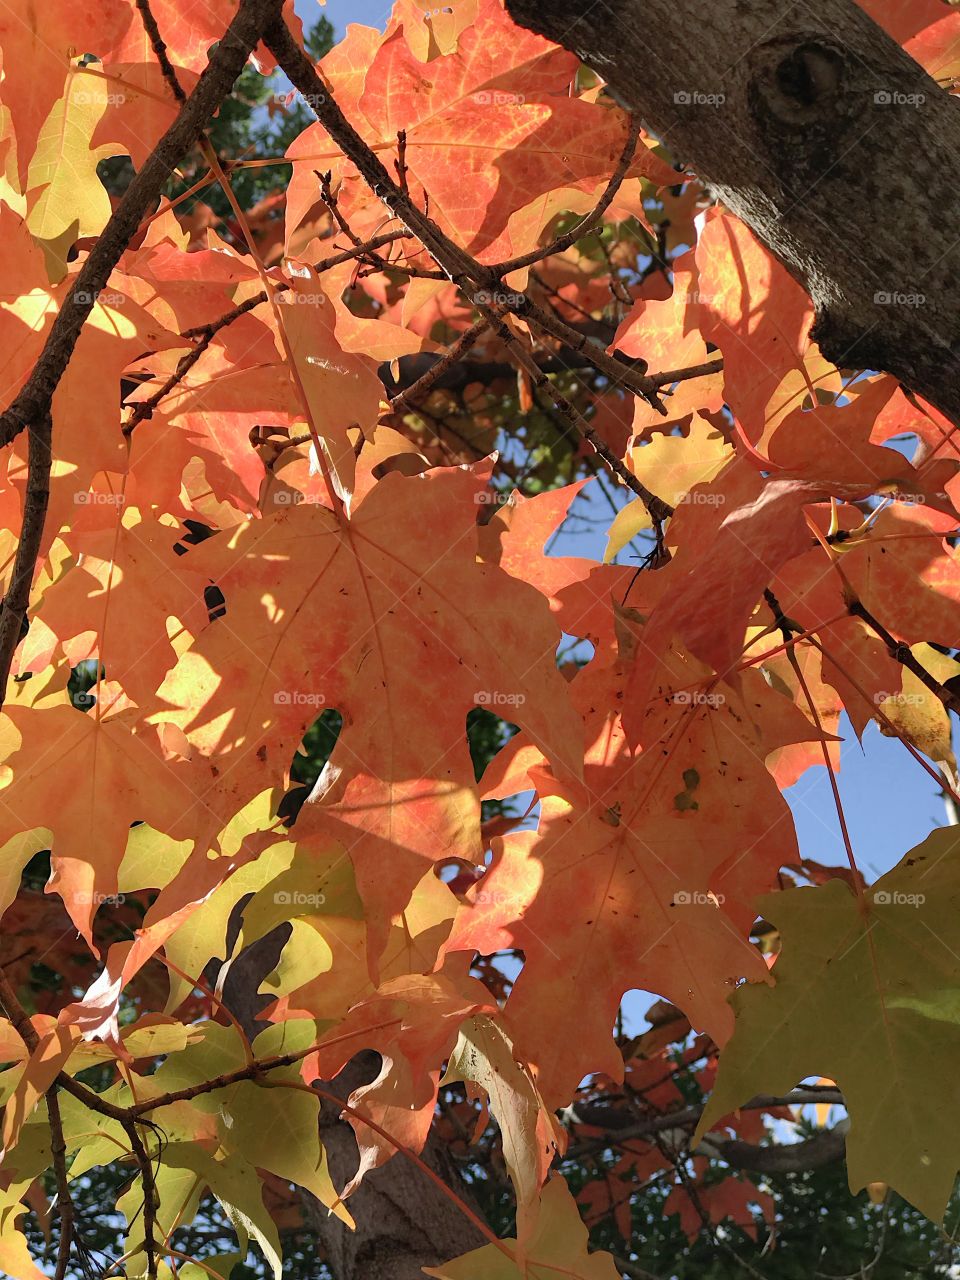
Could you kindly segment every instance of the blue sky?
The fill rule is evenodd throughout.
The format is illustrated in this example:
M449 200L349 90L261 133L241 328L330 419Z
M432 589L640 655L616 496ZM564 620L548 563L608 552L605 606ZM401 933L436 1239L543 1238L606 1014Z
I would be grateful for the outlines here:
M354 22L382 28L392 8L392 0L332 0L323 6L317 0L295 0L295 7L298 14L308 26L320 16L326 16L333 24L339 37L343 34L347 24Z

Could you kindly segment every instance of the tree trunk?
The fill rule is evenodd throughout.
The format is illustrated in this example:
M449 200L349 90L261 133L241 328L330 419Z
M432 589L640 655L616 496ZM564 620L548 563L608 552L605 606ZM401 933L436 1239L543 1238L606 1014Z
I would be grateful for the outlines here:
M353 1232L306 1191L300 1194L307 1220L322 1244L322 1252L336 1280L423 1280L422 1266L436 1266L487 1242L451 1198L443 1194L419 1167L399 1153L384 1165L368 1174L347 1203L357 1225ZM291 926L283 923L241 951L221 977L222 999L251 1039L265 1026L256 1019L269 998L258 994L262 982L275 967ZM321 1106L319 1139L325 1149L334 1186L342 1190L358 1167L357 1143L352 1128L339 1118L341 1108L324 1100ZM469 1190L445 1145L432 1132L421 1157L480 1217ZM380 1056L368 1050L356 1056L334 1081L323 1084L344 1101L353 1090L376 1078L380 1068ZM227 951L231 951L242 918L242 904L238 904L228 925Z
M426 1174L400 1153L385 1165L368 1173L347 1203L356 1223L356 1231L351 1231L306 1192L303 1197L311 1225L322 1242L325 1255L335 1280L423 1280L423 1266L436 1266L487 1242L449 1197L442 1194ZM357 1146L352 1128L339 1118L338 1108L325 1102L321 1111L320 1134L335 1185L341 1189L353 1175L358 1166ZM476 1212L469 1190L445 1146L432 1133L422 1154L423 1160ZM358 1055L328 1087L344 1100L353 1089L375 1078L381 1066L378 1054L366 1051Z
M887 370L960 423L960 242L955 215L960 149L960 102L946 94L853 0L828 0L796 6L773 0L608 0L588 5L576 0L506 0L514 20L577 53L606 80L615 96L669 146L676 159L692 167L808 290L817 310L815 337L827 358L840 366Z

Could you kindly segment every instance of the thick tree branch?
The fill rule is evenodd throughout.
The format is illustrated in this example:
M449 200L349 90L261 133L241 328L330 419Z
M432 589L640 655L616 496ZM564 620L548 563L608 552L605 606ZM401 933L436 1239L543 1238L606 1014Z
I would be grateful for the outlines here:
M775 0L719 0L706 6L695 0L605 0L586 7L577 0L506 0L514 20L572 50L598 71L625 108L636 111L682 161L696 171L808 290L818 311L813 335L828 358L841 366L887 370L960 423L960 299L956 291L960 246L953 220L944 215L955 203L955 177L960 149L960 104L937 85L853 0L823 0L819 5L790 6Z
M631 1110L584 1102L568 1108L563 1117L566 1123L583 1124L606 1130L604 1136L579 1143L569 1149L565 1159L579 1161L606 1148L636 1139L654 1139L660 1135L691 1130L698 1124L703 1112L703 1105L639 1119ZM800 1171L815 1168L844 1155L844 1128L836 1127L805 1141L793 1144L754 1145L712 1133L705 1138L697 1153L721 1159L739 1168L770 1172ZM779 1107L813 1104L845 1105L841 1090L833 1086L799 1087L785 1095L759 1095L743 1104L740 1110L771 1110Z
M28 449L28 473L24 495L21 531L10 579L0 610L0 708L4 703L9 675L15 651L27 628L27 615L30 593L41 546L48 501L52 460L51 447L51 418L48 410L29 430Z

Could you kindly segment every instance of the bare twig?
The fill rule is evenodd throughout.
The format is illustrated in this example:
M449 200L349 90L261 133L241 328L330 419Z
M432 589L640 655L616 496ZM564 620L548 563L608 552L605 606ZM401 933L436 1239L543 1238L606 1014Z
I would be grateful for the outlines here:
M441 358L416 381L404 391L393 397L390 404L394 411L402 411L410 407L412 402L426 394L443 376L476 342L483 333L489 329L490 323L487 317L482 317L463 333Z
M865 622L885 644L890 655L894 660L911 672L931 692L941 701L946 709L960 715L960 697L942 684L919 662L907 644L896 640L883 625L866 607L860 599L850 594L847 599L847 606L849 613Z
M150 1280L154 1280L157 1274L157 1246L155 1234L157 1210L159 1206L159 1201L151 1159L138 1129L137 1122L131 1119L122 1124L131 1145L131 1149L140 1172L143 1192L143 1212L144 1244L147 1260L147 1275Z
M182 103L186 102L186 95L167 53L167 47L151 9L149 0L135 0L140 17L163 76L178 102Z
M557 237L547 246L496 264L491 270L500 278L520 268L532 265L545 258L564 251L597 227L607 209L613 201L625 177L636 150L641 128L640 116L631 113L628 120L627 137L617 165L600 199L594 209L570 230Z
M324 128L393 215L418 237L445 274L484 315L484 306L494 305L520 317L576 351L587 355L592 365L618 385L622 385L649 400L660 413L666 412L657 395L658 387L654 380L612 356L585 336L538 306L524 291L501 289L499 269L483 266L446 236L392 179L380 159L343 115L332 93L280 19L271 26L265 38L278 63L309 104Z
M565 1121L606 1129L606 1135L577 1144L568 1150L565 1159L577 1160L611 1145L639 1138L648 1138L667 1131L693 1129L699 1122L705 1109L703 1105L692 1106L681 1110L653 1115L637 1120L629 1110L597 1107L586 1104L575 1104L565 1112ZM759 1095L741 1105L740 1110L769 1110L780 1107L823 1103L845 1105L841 1091L833 1087L802 1087L783 1095ZM711 1137L711 1145L720 1146L719 1142ZM773 1148L756 1148L765 1151Z

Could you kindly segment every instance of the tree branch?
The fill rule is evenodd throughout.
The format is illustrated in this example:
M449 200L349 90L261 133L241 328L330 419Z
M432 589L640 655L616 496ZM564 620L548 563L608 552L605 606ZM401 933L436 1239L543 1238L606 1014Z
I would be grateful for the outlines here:
M21 531L9 584L0 609L0 708L4 703L14 652L29 626L27 617L31 587L41 547L48 501L52 461L51 444L52 426L49 408L37 422L30 425L28 441L28 472L24 496Z
M43 349L24 387L0 417L0 445L8 444L27 426L36 426L49 411L54 394L74 350L82 328L99 294L149 209L160 194L176 163L199 139L206 124L230 90L267 25L281 10L282 0L241 0L239 9L178 116L134 178L85 261L69 297L58 312Z
M506 0L513 20L571 50L597 70L623 107L634 111L737 214L808 290L818 315L811 337L837 366L887 370L960 423L960 304L955 286L960 252L953 223L943 212L953 206L956 157L960 149L960 103L946 92L853 0L823 0L815 6L785 7L780 0L720 0L705 6L697 0L611 0L592 7L575 0ZM897 200L884 199L884 173L899 174ZM651 50L669 50L668 56L651 57Z
M557 237L547 246L496 264L491 270L500 278L520 268L532 265L550 256L563 252L598 226L621 186L637 148L641 125L639 116L631 113L624 148L617 165L599 201L593 210L567 232Z
M859 599L852 595L846 600L849 613L865 622L885 644L890 655L893 659L912 673L931 692L941 701L946 709L960 715L960 697L942 684L918 661L908 645L896 640L883 625L863 604Z

